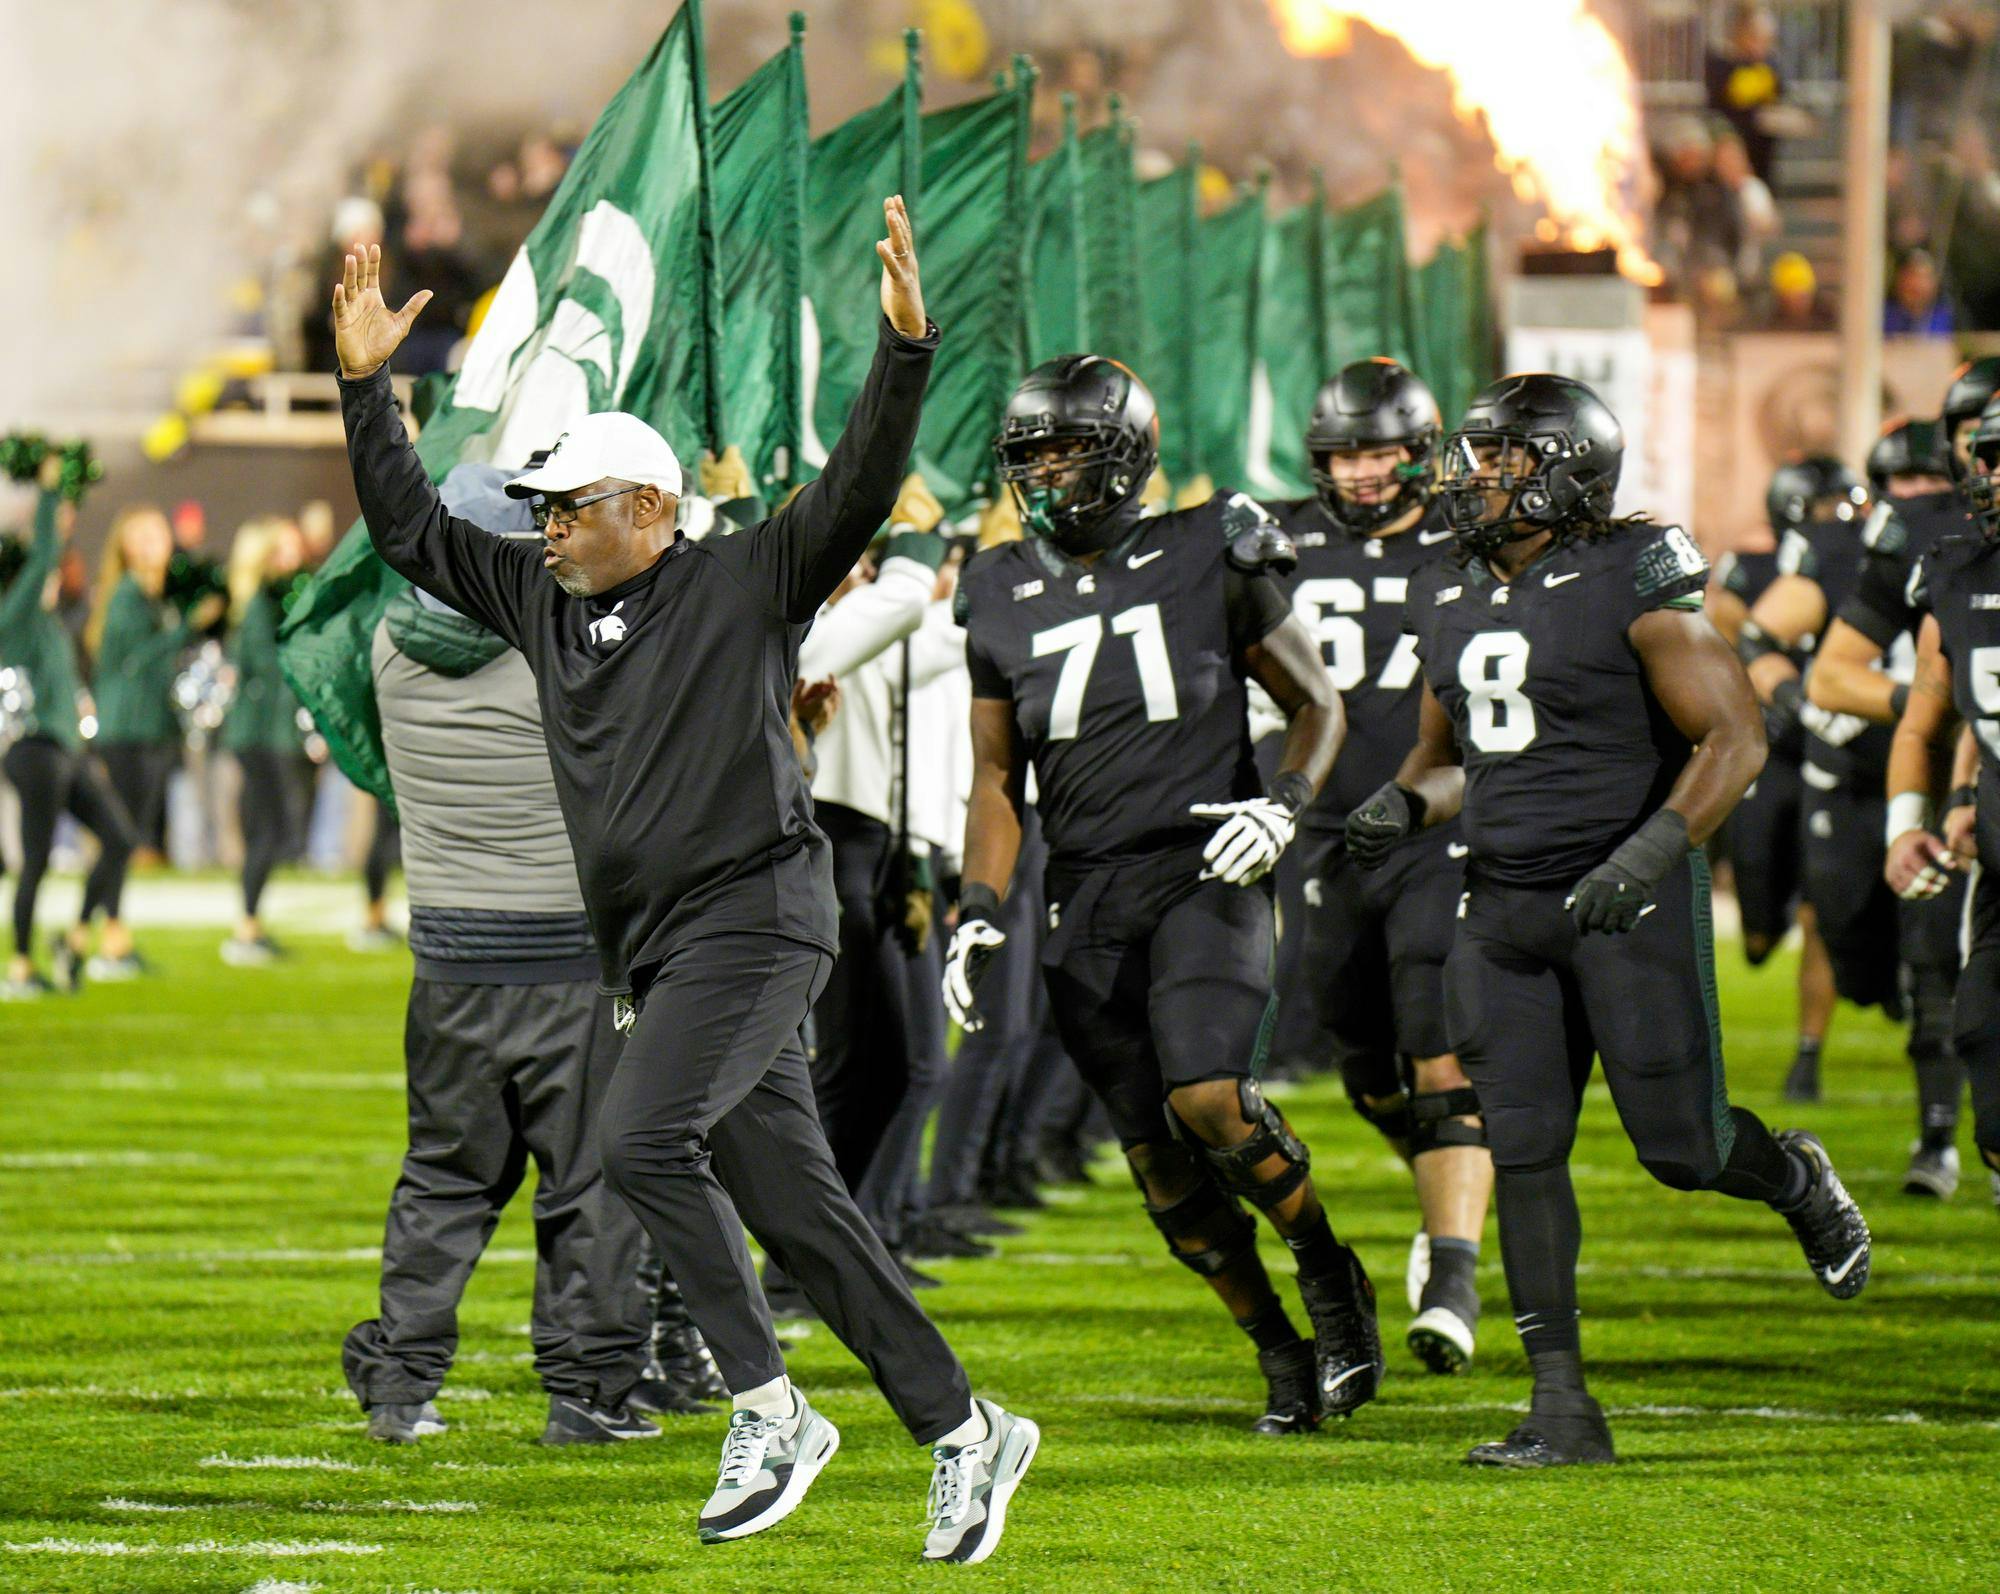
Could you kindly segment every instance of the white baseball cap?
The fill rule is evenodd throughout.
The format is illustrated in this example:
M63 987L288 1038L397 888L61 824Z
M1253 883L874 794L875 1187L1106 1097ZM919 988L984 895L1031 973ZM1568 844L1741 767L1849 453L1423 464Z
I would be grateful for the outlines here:
M664 494L679 498L683 485L682 467L670 445L653 427L637 417L625 412L596 412L584 417L559 436L542 465L506 483L505 492L515 498L571 492L605 478L656 486Z

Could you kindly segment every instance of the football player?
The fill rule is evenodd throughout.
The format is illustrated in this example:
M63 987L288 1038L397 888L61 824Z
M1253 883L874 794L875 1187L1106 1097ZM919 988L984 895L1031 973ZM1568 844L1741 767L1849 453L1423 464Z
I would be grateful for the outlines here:
M1532 1467L1612 1461L1612 1436L1582 1374L1575 1275L1582 1230L1567 1163L1594 1052L1642 1165L1665 1185L1766 1202L1787 1217L1822 1285L1845 1298L1865 1284L1871 1252L1867 1227L1816 1138L1797 1132L1774 1136L1754 1114L1729 1104L1723 1074L1706 861L1700 849L1754 779L1765 757L1762 721L1740 666L1700 610L1709 566L1684 531L1611 518L1624 441L1617 420L1588 387L1562 376L1507 377L1477 395L1445 449L1441 490L1463 561L1430 566L1411 579L1408 613L1426 679L1419 738L1396 777L1349 818L1348 850L1366 868L1423 828L1460 813L1471 856L1447 981L1450 1037L1480 1097L1495 1165L1503 1259L1517 1326L1535 1375L1530 1414L1503 1440L1475 1447L1468 1460L1493 1467Z
M1176 1259L1206 1280L1255 1345L1270 1395L1258 1432L1302 1433L1373 1398L1383 1369L1372 1287L1356 1255L1334 1237L1309 1173L1307 1148L1261 1092L1258 1075L1272 1026L1272 868L1332 766L1342 712L1315 645L1271 574L1293 557L1287 538L1252 500L1223 491L1196 508L1142 518L1139 496L1158 459L1155 401L1128 367L1097 355L1066 355L1036 368L1012 395L995 446L1001 478L1016 497L1026 537L981 553L965 566L958 593L971 678L974 758L957 926L947 954L946 1002L963 1028L979 1027L974 992L982 967L1006 938L997 921L1020 844L1023 789L1032 764L1049 858L1045 873L1049 931L1040 960L1064 1046L1109 1112L1148 1212ZM1265 1272L1243 1199L1264 1212L1294 1255L1313 1341L1301 1340ZM1290 721L1282 760L1267 790L1256 778L1246 715L1246 678L1258 680Z
M1887 732L1854 715L1830 713L1806 699L1804 674L1828 625L1857 585L1866 555L1867 493L1863 482L1837 460L1817 456L1777 468L1767 494L1767 507L1778 541L1777 577L1759 597L1739 630L1737 649L1766 713L1772 740L1790 736L1795 722L1804 726L1802 813L1803 890L1827 946L1839 995L1862 1006L1878 1005L1899 1022L1904 1014L1895 898L1880 881L1881 782L1887 753ZM1817 1067L1787 1079L1791 1099L1818 1099Z
M1434 827L1380 870L1364 873L1346 857L1345 816L1392 776L1415 737L1422 688L1413 639L1403 632L1402 615L1409 580L1454 542L1434 493L1441 428L1436 400L1421 379L1394 361L1378 358L1350 363L1318 391L1305 436L1314 496L1267 506L1297 547L1299 564L1289 583L1294 610L1314 635L1345 709L1347 728L1332 776L1298 823L1305 882L1303 964L1323 1031L1332 1038L1349 1100L1412 1167L1422 1219L1411 1271L1411 1348L1433 1372L1458 1372L1472 1361L1479 1310L1475 1271L1493 1175L1475 1095L1445 1037L1443 978L1463 876L1464 848L1455 822Z
M1911 593L1911 576L1922 556L1941 539L1974 530L1962 495L1966 450L1980 410L2000 385L2000 358L1967 364L1953 379L1938 423L1907 422L1887 430L1870 456L1870 475L1883 478L1864 538L1867 551L1858 581L1826 631L1805 684L1812 704L1885 726L1894 724L1906 699L1919 615ZM1906 1193L1950 1198L1960 1177L1956 1133L1965 1073L1950 1041L1966 883L1962 874L1949 876L1947 890L1899 905L1900 954L1907 971L1906 996L1919 1101L1919 1131L1903 1181Z
M1973 433L1966 484L1977 528L1942 537L1920 558L1911 583L1911 599L1930 613L1921 626L1915 681L1896 729L1887 780L1888 797L1886 879L1905 900L1939 899L1975 857L1981 867L1972 895L1970 949L1956 989L1954 1044L1971 1082L1976 1145L1991 1170L1994 1199L2000 1203L2000 774L2000 693L1995 690L1995 661L2000 659L2000 402L1985 410ZM1934 829L1932 749L1956 716L1975 732L1969 754L1963 740L1941 826Z
M1817 1096L1820 1054L1837 999L1832 970L1812 907L1801 898L1801 832L1803 727L1794 721L1770 731L1766 765L1728 820L1722 839L1731 864L1741 921L1743 951L1751 967L1762 967L1795 921L1803 938L1797 974L1799 1016L1797 1045L1784 1090L1788 1100L1809 1100ZM1776 551L1727 553L1716 563L1705 600L1706 613L1726 641L1735 648L1749 610L1777 576Z

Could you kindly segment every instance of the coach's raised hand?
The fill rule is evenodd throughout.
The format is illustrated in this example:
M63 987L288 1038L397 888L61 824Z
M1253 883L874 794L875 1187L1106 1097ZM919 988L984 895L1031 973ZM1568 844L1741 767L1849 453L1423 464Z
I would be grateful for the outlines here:
M351 380L364 378L379 369L404 339L411 326L432 295L429 289L417 291L399 311L390 311L380 290L381 247L373 245L345 257L343 277L333 288L333 317L336 351L341 375ZM910 264L910 282L915 283L914 258ZM885 280L884 303L888 306L888 288Z
M910 220L901 195L884 200L884 215L889 236L875 245L883 266L881 302L883 313L900 334L916 340L925 337L929 324L924 306Z

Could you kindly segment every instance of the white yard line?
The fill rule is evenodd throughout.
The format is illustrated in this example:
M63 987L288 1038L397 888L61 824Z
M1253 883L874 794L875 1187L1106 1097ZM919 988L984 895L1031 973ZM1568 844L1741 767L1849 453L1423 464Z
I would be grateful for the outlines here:
M200 1467L233 1470L317 1470L347 1472L358 1472L364 1470L360 1465L322 1455L310 1456L292 1456L264 1455L242 1458L232 1457L225 1451L201 1459Z
M0 1153L0 1170L49 1170L111 1167L128 1168L163 1166L181 1167L208 1164L217 1160L210 1155L198 1153L161 1153L137 1151L103 1151L95 1152Z
M1909 1410L1886 1412L1842 1412L1801 1408L1735 1406L1716 1408L1682 1405L1637 1404L1604 1408L1609 1418L1700 1419L1736 1419L1778 1422L2000 1429L2000 1421L1989 1419L1928 1418ZM1076 1394L1057 1398L1056 1405L1065 1401L1088 1405L1131 1406L1163 1411L1189 1408L1232 1411L1250 1409L1245 1401L1226 1397L1129 1392ZM1527 1402L1425 1402L1384 1398L1379 1407L1386 1415L1401 1412L1426 1414L1493 1413L1520 1415L1530 1410Z
M5 1541L0 1548L15 1554L33 1553L102 1556L199 1555L284 1558L329 1555L372 1555L384 1553L385 1546L337 1540L232 1542L205 1540L173 1545L131 1544L120 1541L77 1540L48 1538L27 1542Z

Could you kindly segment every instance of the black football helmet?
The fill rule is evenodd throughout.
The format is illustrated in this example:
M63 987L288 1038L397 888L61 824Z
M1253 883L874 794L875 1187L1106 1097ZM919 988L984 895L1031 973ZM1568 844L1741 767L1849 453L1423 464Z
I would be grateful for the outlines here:
M999 479L1014 492L1024 528L1072 556L1099 551L1123 536L1132 508L1158 462L1158 422L1154 396L1128 367L1104 356L1064 355L1036 367L1018 386L1005 408L1001 430L993 440ZM1050 445L1070 445L1067 454L1053 454Z
M1982 410L1972 435L1970 464L1963 479L1964 492L1983 536L1989 540L2000 539L2000 396Z
M1435 492L1437 446L1442 434L1439 410L1432 392L1420 378L1393 360L1380 357L1352 362L1319 389L1304 438L1310 473L1321 508L1340 530L1363 537L1402 517L1409 509L1428 502ZM1372 503L1363 503L1343 493L1323 464L1327 455L1380 449L1405 448L1409 459L1393 466L1373 484L1377 489L1394 488Z
M2000 356L1987 356L1964 363L1954 375L1944 399L1939 419L1948 469L1953 480L1963 484L1966 472L1957 445L1963 427L1981 418L1983 412L2000 391Z
M1610 517L1621 467L1624 438L1617 418L1585 383L1550 373L1523 373L1504 377L1474 396L1461 423L1444 444L1440 487L1448 523L1466 552L1484 558L1510 542L1549 530L1566 533Z
M1950 476L1944 456L1940 424L1935 420L1905 419L1887 426L1870 450L1865 467L1871 491L1878 500L1890 498L1893 478L1910 475Z
M1766 506L1770 528L1779 535L1813 520L1828 519L1851 521L1863 516L1868 499L1865 485L1842 462L1830 456L1817 455L1778 466L1767 488ZM1815 506L1832 499L1831 510L1816 510Z

